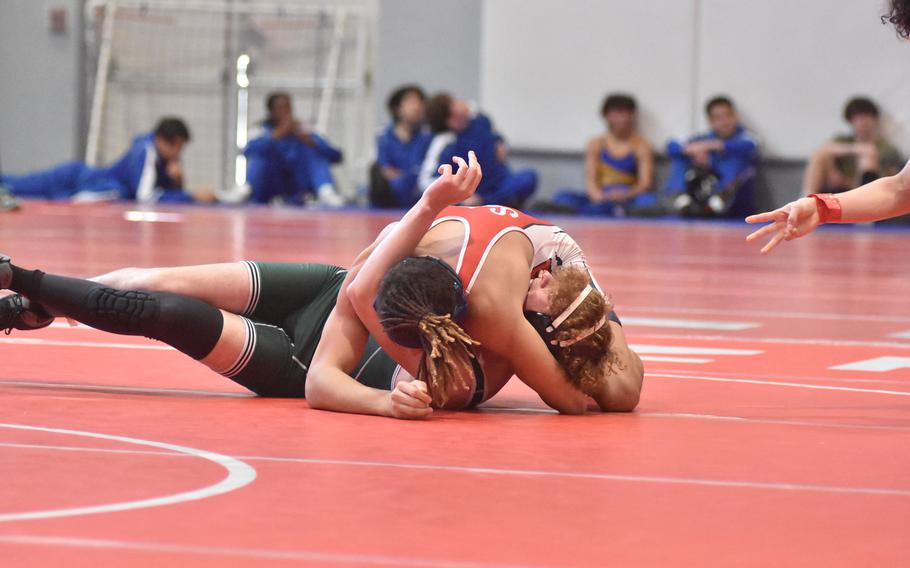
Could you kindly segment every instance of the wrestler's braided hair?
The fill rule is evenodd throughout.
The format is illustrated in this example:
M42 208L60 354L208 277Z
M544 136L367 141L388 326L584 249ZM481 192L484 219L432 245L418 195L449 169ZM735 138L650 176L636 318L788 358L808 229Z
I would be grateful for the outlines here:
M444 407L451 392L468 391L472 386L465 378L473 376L473 347L479 345L452 317L460 299L453 286L452 273L437 260L426 257L410 257L392 268L380 283L375 306L382 326L388 335L401 343L421 346L422 354L417 378L425 382L435 407Z

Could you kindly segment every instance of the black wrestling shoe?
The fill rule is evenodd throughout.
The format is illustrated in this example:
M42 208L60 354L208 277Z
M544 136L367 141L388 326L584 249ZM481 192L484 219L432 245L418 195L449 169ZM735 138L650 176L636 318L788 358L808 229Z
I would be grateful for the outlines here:
M21 330L33 330L46 327L52 323L55 318L47 313L37 305L29 306L27 301L18 293L0 298L0 330L4 330L7 335L14 329Z
M12 272L10 264L11 259L8 257L0 254L0 290L7 289L12 279Z

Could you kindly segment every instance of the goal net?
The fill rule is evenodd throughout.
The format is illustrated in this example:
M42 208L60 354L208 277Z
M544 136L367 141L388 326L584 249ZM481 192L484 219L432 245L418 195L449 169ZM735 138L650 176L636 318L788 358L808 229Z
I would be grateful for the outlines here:
M341 190L350 195L353 187L364 180L373 130L368 77L374 14L373 0L314 2L306 0L263 1L229 0L92 0L86 3L86 52L91 106L86 158L90 163L106 164L124 152L134 136L150 131L162 116L179 116L189 125L192 138L183 158L187 187L196 192L229 188L245 179L245 163L240 155L249 135L265 117L266 94L279 89L292 95L295 116L345 151L345 162L334 171Z

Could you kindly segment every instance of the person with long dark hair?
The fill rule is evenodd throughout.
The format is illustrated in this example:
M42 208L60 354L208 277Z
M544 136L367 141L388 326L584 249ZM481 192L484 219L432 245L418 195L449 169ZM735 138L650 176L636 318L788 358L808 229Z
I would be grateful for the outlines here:
M910 161L897 174L881 177L847 192L835 194L828 193L812 194L789 203L776 210L752 215L746 218L747 223L770 223L747 236L747 242L754 242L767 236L772 237L761 249L761 254L767 254L783 241L788 241L808 235L819 225L829 223L857 223L878 221L910 213ZM910 0L892 0L888 12L882 16L882 23L892 23L901 38L910 39Z
M882 16L882 23L890 23L894 25L897 33L902 39L910 39L910 0L892 0L888 12Z

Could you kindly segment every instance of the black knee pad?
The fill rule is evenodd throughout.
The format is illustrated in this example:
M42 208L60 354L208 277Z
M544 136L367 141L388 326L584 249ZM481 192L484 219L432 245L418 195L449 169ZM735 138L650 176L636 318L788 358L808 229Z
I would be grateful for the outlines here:
M105 330L128 335L140 335L165 342L195 359L201 359L210 353L220 338L223 327L223 317L219 309L199 300L176 294L161 292L129 291L106 288L97 288L88 295L87 303L94 317L105 324Z
M107 288L96 288L89 293L87 300L87 304L93 316L113 326L121 326L121 333L136 335L147 335L146 330L151 329L158 321L160 309L158 299L151 293L139 291L130 291Z

